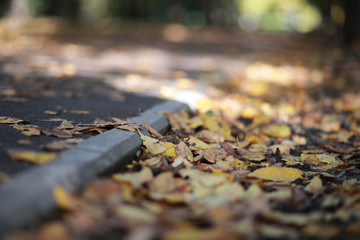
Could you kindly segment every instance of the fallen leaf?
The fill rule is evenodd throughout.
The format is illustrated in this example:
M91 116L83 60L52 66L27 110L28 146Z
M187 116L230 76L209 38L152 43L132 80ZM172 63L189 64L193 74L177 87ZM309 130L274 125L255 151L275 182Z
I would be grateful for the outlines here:
M161 134L153 128L146 122L144 122L145 129L151 134L158 138L158 139L162 139L163 137L163 135Z
M60 113L61 112L55 111L46 110L44 113L51 116L59 115Z
M139 134L142 141L143 141L143 145L146 146L149 144L153 143L157 143L160 141L157 139L153 138L149 136L147 136L143 134L139 131L138 132Z
M54 187L53 191L53 195L56 203L59 208L63 210L70 210L68 211L75 210L77 207L77 202L68 192L63 186L59 185L58 185Z
M160 143L150 143L146 145L144 144L149 152L155 155L158 155L162 153L166 153L164 152L168 150L168 148L166 146Z
M301 170L293 168L283 167L264 167L266 168L261 168L247 175L249 177L253 177L262 179L266 180L277 181L291 182L296 180L297 179L301 179L302 177L303 172Z
M13 161L25 161L30 162L36 164L44 164L53 160L59 155L55 153L39 152L23 150L11 149L7 151Z
M42 133L47 136L53 136L61 138L71 138L72 136L72 134L68 132L62 131L55 128L56 129L52 129L40 128L41 133Z
M244 150L240 152L243 154L241 155L242 159L246 160L247 161L259 162L265 160L265 154L262 152L252 152Z
M282 157L282 160L285 161L286 166L287 165L294 165L298 164L302 165L305 164L301 161L301 157L289 155L286 155Z
M165 193L169 192L174 191L176 186L175 183L174 177L172 172L165 172L160 174L153 179L150 184L150 189L155 192L161 193Z
M194 158L192 152L185 142L182 142L182 141L176 146L175 150L177 155L183 157L191 162L195 161L194 160Z
M90 114L90 111L86 110L70 110L70 113L75 114Z
M10 117L0 116L0 125L1 123L4 124L12 124L29 123L29 121L19 119Z
M186 140L192 145L196 147L196 148L200 150L204 150L210 148L210 146L204 142L199 139L195 137L190 136L192 137Z
M334 156L330 155L323 153L325 154L319 154L315 156L319 159L320 162L329 164L333 166L334 167L340 166L341 162L337 160L336 159Z
M268 136L278 138L283 138L288 137L291 135L291 131L289 127L287 125L281 124L273 124L269 125L265 128L262 131L262 133Z
M167 148L165 152L164 153L165 156L173 158L176 158L177 156L175 149L175 145L173 143L169 142L161 142L159 143Z
M33 125L13 125L10 127L13 127L15 129L20 130L23 135L30 136L38 136L42 133L41 132L37 126Z
M140 172L132 173L120 173L112 175L112 178L117 181L122 182L128 182L132 184L134 188L140 188L144 182L145 183L151 181L153 178L153 174L150 168L148 167L143 167L143 168Z
M18 144L23 145L31 145L32 143L30 140L26 139L21 139L17 141Z
M208 161L212 163L216 163L218 161L224 160L227 155L227 154L223 148L210 148L203 151L203 157Z
M179 130L183 129L184 130L187 132L191 132L191 130L188 126L187 123L187 119L183 117L177 113L166 113L166 115L170 123L173 130Z
M69 129L73 129L74 127L74 126L70 121L66 120L64 120L58 128L58 129L62 130Z
M309 193L311 193L316 196L323 190L323 185L321 180L318 176L314 176L312 180L310 182L305 188L304 190Z

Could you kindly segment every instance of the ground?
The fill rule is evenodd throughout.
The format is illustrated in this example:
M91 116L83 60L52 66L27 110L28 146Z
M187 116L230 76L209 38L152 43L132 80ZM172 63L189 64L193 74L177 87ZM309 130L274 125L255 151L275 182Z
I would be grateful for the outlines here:
M54 196L62 213L60 217L29 230L10 234L7 239L126 239L358 239L360 224L359 159L360 79L359 56L356 50L343 49L335 39L323 35L311 34L306 36L293 34L273 35L240 33L236 31L212 28L175 37L179 26L151 29L147 26L134 26L128 29L90 32L71 27L50 28L45 26L35 32L30 28L21 35L3 37L3 46L0 50L3 57L2 73L11 76L8 86L3 82L2 101L20 101L27 97L24 92L36 93L43 97L50 97L46 87L31 91L20 91L12 86L28 86L21 81L31 76L34 82L29 87L38 86L39 75L63 87L70 78L78 88L75 92L88 101L85 96L101 84L109 96L121 97L124 91L184 101L192 107L193 113L167 114L172 130L164 136L147 127L150 136L140 135L143 145L132 163L123 171L100 177L71 195L61 186L54 188ZM26 121L26 115L2 117L16 117Z

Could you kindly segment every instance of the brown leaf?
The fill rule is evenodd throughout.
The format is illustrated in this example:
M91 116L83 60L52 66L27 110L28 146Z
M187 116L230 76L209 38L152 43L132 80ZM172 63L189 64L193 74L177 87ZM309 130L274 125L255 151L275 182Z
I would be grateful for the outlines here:
M175 150L178 156L179 156L183 157L191 162L195 161L194 160L194 158L192 152L185 142L181 142L176 146Z
M221 146L225 151L228 155L232 155L233 157L237 157L238 155L235 151L233 147L228 143L224 142L223 142L219 144L221 145Z
M146 122L144 122L145 129L151 134L155 136L156 138L161 139L163 138L163 135L161 134L153 128Z
M227 154L224 149L220 148L210 148L203 151L203 157L208 161L212 163L217 163L215 162L220 161L224 159L227 155Z
M174 191L176 186L175 183L174 177L172 172L164 172L155 177L150 184L150 189L153 191L160 193L164 193Z
M72 136L72 134L68 132L62 131L56 129L52 129L40 128L41 133L42 133L47 136L55 136L61 138L71 138Z

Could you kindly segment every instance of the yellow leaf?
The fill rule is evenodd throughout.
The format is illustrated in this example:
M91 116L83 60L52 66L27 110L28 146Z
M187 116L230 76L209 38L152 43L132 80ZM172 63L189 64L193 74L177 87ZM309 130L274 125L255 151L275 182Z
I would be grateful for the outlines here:
M10 149L9 151L8 149L8 153L13 161L25 161L30 162L36 164L43 164L51 161L55 159L55 158L59 155L55 153L39 152L23 150Z
M242 148L249 146L247 145L256 144L265 144L265 141L260 137L256 135L252 134L248 136L244 141L238 142L238 145Z
M190 118L188 125L191 129L194 129L198 127L203 126L204 122L203 121L200 117L195 117L191 119Z
M323 153L324 154L319 154L315 156L320 160L318 161L329 164L335 167L339 165L340 165L340 161L336 160L336 158L334 156Z
M288 137L291 135L291 131L289 127L287 125L281 124L270 124L272 125L268 125L265 129L263 129L262 133L268 136L273 137L279 138L282 137Z
M145 145L149 152L155 155L156 155L166 152L168 148L162 144L160 143L150 143L146 145Z
M140 131L138 131L141 139L143 141L143 145L149 150L149 152L155 155L157 155L165 152L170 148L169 144L167 144L159 143L159 140L142 134ZM171 150L167 153L172 154L172 150ZM176 151L174 150L173 150L174 152ZM174 149L174 146L173 147Z
M283 167L265 167L267 168L262 168L254 171L246 176L251 177L253 177L262 179L266 180L277 181L281 181L290 182L295 181L295 180L300 178L301 180L303 172L301 170L293 168Z
M166 147L166 152L165 150L164 155L169 157L176 158L177 156L176 152L175 151L175 145L173 143L169 142L160 142L160 144Z
M197 149L202 150L204 150L210 148L210 146L204 142L199 139L195 137L193 137L191 136L188 140L188 142L192 145L194 145Z
M181 142L176 146L175 150L178 156L180 156L185 158L191 162L195 161L194 160L193 155L190 149L185 142Z
M54 187L53 191L53 195L56 203L59 208L65 210L72 210L76 209L77 205L76 201L68 192L63 186L59 185L58 185Z
M258 144L253 144L249 147L249 151L252 152L264 152L266 151L268 147L267 148L266 144L260 144L256 143Z
M201 116L204 122L204 128L206 128L210 130L211 131L215 131L215 132L220 130L220 128L218 122L218 118L215 116L210 116L206 114L204 114Z
M284 160L286 165L294 165L298 164L303 165L304 163L300 161L301 159L301 157L294 156L288 155L290 156L286 156L282 157L282 160Z
M143 145L146 146L151 143L157 143L159 140L153 138L142 134L139 130L138 132L139 134L142 141L143 141Z
M245 169L247 168L245 162L235 158L234 160L235 160L234 164L234 168L237 170L241 169Z

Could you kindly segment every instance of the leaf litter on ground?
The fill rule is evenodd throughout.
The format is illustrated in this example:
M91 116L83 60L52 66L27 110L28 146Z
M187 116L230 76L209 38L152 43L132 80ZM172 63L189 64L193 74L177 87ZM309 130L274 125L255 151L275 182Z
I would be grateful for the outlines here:
M274 60L274 52L264 55L264 63L258 61L248 68L244 76L236 77L218 87L225 92L222 99L206 99L199 103L198 110L189 115L182 113L165 113L171 125L171 131L163 136L144 122L146 133L139 131L141 127L116 119L109 121L98 121L93 124L65 125L55 133L53 129L47 134L57 134L63 130L70 136L78 132L101 132L114 127L138 132L143 144L135 160L124 171L94 180L72 195L61 186L54 188L54 197L62 213L62 218L27 232L14 233L9 239L44 238L48 236L58 236L67 239L105 238L117 233L118 238L129 239L140 236L144 239L335 239L355 239L359 238L360 166L360 95L353 91L354 86L346 81L347 73L340 69L340 76L333 76L325 82L318 84L331 74L321 60L323 56L317 51L303 53L285 51ZM17 119L2 117L0 123L23 125L27 123ZM295 61L300 67L288 65L288 61ZM326 94L337 89L333 86L339 87L338 94ZM274 76L262 76L263 72L272 72ZM319 61L307 61L310 56ZM343 65L351 64L343 58ZM288 74L293 74L293 78L287 78Z

